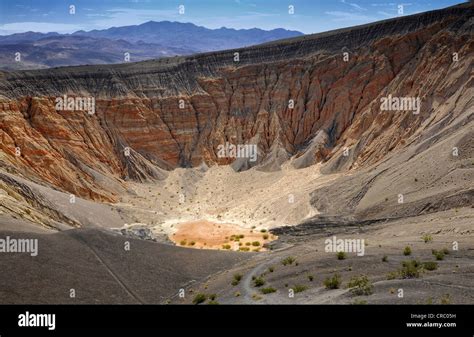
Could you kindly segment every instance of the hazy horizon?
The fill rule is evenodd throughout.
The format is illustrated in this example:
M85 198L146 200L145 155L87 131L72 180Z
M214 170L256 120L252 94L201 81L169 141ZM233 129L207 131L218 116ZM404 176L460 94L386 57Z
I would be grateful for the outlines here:
M41 33L55 32L65 34L82 30L87 31L142 24L151 21L159 22L166 21L185 23L190 23L210 29L226 28L231 29L257 29L270 30L280 28L310 34L369 23L399 16L409 15L456 5L464 2L453 0L419 1L411 3L380 2L375 0L340 0L334 1L276 0L271 5L262 0L229 0L225 1L205 0L195 3L188 1L162 1L158 3L150 0L118 1L107 0L97 4L92 0L83 0L70 3L60 0L53 0L46 3L36 3L31 0L21 0L17 1L7 0L0 3L0 36L33 31ZM70 5L75 6L73 13L70 13ZM399 13L399 5L403 6L402 14Z

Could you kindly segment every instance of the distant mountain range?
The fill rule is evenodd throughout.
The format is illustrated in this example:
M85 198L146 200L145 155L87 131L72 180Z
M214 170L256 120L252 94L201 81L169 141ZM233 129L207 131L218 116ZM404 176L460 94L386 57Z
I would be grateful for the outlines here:
M8 70L21 69L32 69L74 65L124 63L124 53L130 53L130 62L157 58L244 47L261 43L303 35L301 32L282 29L276 29L268 31L257 29L231 29L225 28L213 29L197 26L191 23L184 23L164 21L160 22L149 21L140 25L117 27L102 30L78 31L71 34L26 32L4 36L0 36L0 68ZM15 53L21 53L21 62L15 61Z

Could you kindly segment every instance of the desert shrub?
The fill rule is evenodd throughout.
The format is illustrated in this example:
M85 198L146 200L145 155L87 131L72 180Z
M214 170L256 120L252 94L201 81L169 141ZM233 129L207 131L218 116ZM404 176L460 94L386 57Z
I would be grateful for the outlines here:
M212 301L216 300L217 296L216 294L210 294L208 297L210 301Z
M239 236L241 235L232 235L230 238L231 241L239 241L241 237Z
M449 255L450 253L449 249L448 248L444 248L440 251L445 255Z
M422 236L422 240L426 243L432 242L433 240L432 236L428 234L426 234Z
M403 251L403 255L407 256L411 255L412 252L411 247L407 246L406 246Z
M311 283L314 279L314 276L312 275L308 275L308 279Z
M225 244L221 246L223 247L222 248L227 250L231 249L231 246L229 244Z
M382 262L387 262L388 260L387 254L386 256L385 254L382 258Z
M445 255L443 251L441 251L433 250L432 253L436 259L437 260L443 260Z
M182 246L186 245L187 241L185 240L181 240L180 243L181 247Z
M431 305L433 304L433 297L428 297L430 298L427 298L424 304Z
M268 234L264 234L263 237L264 240L267 240L269 238Z
M337 289L340 287L341 283L341 277L340 275L336 273L331 277L326 278L323 283L327 289Z
M424 262L423 264L423 268L429 271L432 271L437 269L438 268L438 264L436 262L430 261L428 262Z
M197 293L199 294L196 294L193 300L193 304L199 304L205 302L207 298L206 294L201 293Z
M276 292L276 289L272 287L265 287L267 288L262 288L261 291L263 294L268 294Z
M294 257L290 256L287 257L280 262L284 265L284 266L293 264L296 260Z
M260 246L260 242L258 241L254 241L253 243L252 241L252 246L253 246L257 247Z
M240 274L234 274L233 279L231 283L234 286L238 285L240 282L242 278L242 275Z
M402 261L402 267L400 270L400 277L404 279L413 278L418 278L420 275L420 269L422 269L422 266L419 261L415 260L409 260L405 261Z
M368 277L364 275L359 275L361 276L356 276L352 277L347 286L349 288L350 288L352 294L356 296L369 295L373 293L373 286Z
M265 233L268 231L265 229L261 229L260 231L261 233Z
M254 285L255 287L259 287L263 286L266 282L265 281L262 277L256 277L254 280Z
M296 285L291 288L292 290L293 288L294 293L299 293L304 291L308 289L308 287L304 285Z
M345 252L338 252L336 255L338 260L342 260L346 259L347 255Z
M392 271L387 274L387 280L392 280L398 278L400 274L399 271Z
M250 250L250 248L246 247L240 247L239 249L240 251L249 252Z

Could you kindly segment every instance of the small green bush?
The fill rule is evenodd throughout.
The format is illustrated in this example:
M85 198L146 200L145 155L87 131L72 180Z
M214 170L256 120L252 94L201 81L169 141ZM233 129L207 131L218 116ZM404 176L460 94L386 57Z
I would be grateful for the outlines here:
M217 295L215 294L210 294L208 297L210 301L215 301L217 297Z
M292 287L292 288L294 292L295 293L299 293L304 291L308 289L308 287L304 285L296 285Z
M254 280L254 285L255 287L259 287L263 286L266 282L265 281L262 277L256 277Z
M424 262L423 264L423 268L429 271L432 271L437 269L438 268L438 264L436 262L430 261L428 262Z
M411 247L407 246L404 248L403 255L407 256L411 255L412 252Z
M336 255L338 260L342 260L346 259L347 255L345 252L338 252Z
M356 276L352 277L347 286L349 288L350 288L352 294L356 296L369 295L373 293L373 286L368 277L364 275L359 275L361 276Z
M432 253L436 259L437 260L443 260L445 255L443 251L441 251L433 250Z
M327 289L337 289L340 287L341 283L341 279L340 275L336 273L331 277L326 278L323 283Z
M231 283L234 286L238 285L240 282L242 278L242 275L240 274L234 274L233 279Z
M199 294L196 294L193 300L193 304L197 304L195 305L202 303L207 300L207 298L206 294L201 293L197 293Z
M420 275L420 269L422 269L422 266L419 261L415 260L409 260L407 261L402 261L402 267L400 271L400 274L401 278L405 279L414 278L418 278Z
M290 256L288 257L287 257L280 262L285 266L293 264L296 260L294 257Z
M432 236L428 234L426 234L422 236L422 240L426 243L432 242L433 240Z
M265 287L267 288L263 288L259 290L264 294L268 294L276 292L276 289L272 287Z
M387 280L393 280L399 277L400 275L399 271L392 271L387 274Z

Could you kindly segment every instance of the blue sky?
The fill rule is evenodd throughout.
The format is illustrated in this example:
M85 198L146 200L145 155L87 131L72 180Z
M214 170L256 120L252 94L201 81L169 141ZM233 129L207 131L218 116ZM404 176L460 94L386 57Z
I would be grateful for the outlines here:
M0 0L0 35L29 31L46 32L54 31L62 33L67 33L79 30L103 29L118 26L140 24L147 21L172 21L189 22L210 28L259 28L266 29L283 28L300 31L304 33L314 33L376 21L398 16L398 5L403 5L404 16L416 13L450 6L462 2L461 0L406 0L397 2L392 0L385 1L381 0L112 0ZM69 14L69 7L72 3L77 11L74 15ZM179 14L178 5L185 5L185 14ZM290 15L288 11L290 5L294 6L294 14Z

